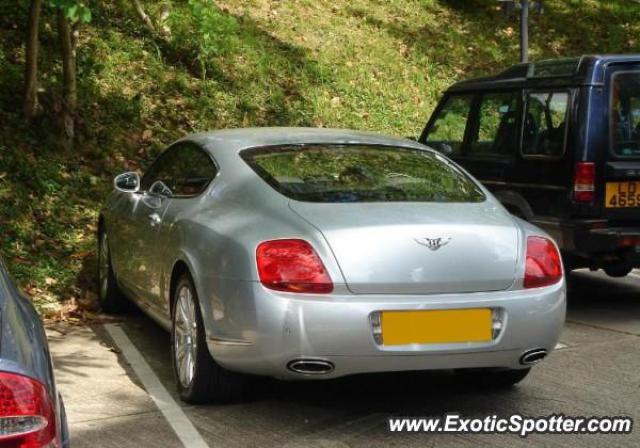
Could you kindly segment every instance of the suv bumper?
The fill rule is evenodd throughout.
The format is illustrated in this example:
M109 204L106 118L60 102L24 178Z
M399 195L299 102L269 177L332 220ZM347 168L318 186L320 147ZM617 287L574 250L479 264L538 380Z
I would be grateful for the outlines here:
M640 255L640 227L615 227L611 228L591 229L583 236L584 241L582 243L589 252L603 252L621 250L628 250L630 249Z
M614 262L629 264L640 268L640 226L626 227L604 227L608 222L599 220L571 221L562 221L540 220L533 223L544 229L556 240L564 255L571 255L590 260L595 268Z

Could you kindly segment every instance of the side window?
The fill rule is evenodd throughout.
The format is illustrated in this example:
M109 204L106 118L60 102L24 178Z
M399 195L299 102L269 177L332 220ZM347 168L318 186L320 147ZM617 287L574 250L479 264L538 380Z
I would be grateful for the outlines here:
M483 95L479 106L478 119L476 131L471 143L470 151L471 155L500 155L513 153L518 141L518 92L509 92L507 93L492 93Z
M179 196L196 196L203 192L216 175L217 169L211 158L206 152L195 145L190 144L183 147L178 151L178 155L176 163L176 171L179 175L179 180L174 191L174 195Z
M208 185L217 173L217 168L208 155L196 145L191 143L182 143L170 148L155 161L143 177L141 184L141 190L148 191L156 182L161 181L173 196L194 196L200 194Z
M569 97L568 92L536 92L527 95L526 104L526 111L524 119L524 129L522 154L526 156L562 157L564 151Z
M143 176L141 183L141 191L149 191L156 182L161 181L168 190L175 192L179 177L176 172L175 168L177 157L177 153L180 147L181 146L174 146L167 150L158 157Z
M460 154L464 139L467 122L471 108L472 96L468 95L462 96L458 95L449 97L444 106L440 110L426 138L426 144L446 154Z

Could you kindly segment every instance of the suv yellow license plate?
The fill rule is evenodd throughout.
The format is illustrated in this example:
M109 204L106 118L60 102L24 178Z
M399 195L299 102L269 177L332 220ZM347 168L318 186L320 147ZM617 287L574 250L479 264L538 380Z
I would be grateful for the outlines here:
M381 318L382 341L385 346L413 344L434 344L484 342L490 342L492 338L492 310L487 308L480 309L433 310L425 311L382 311Z
M635 182L608 182L606 185L606 199L605 206L608 208L629 208L640 207L640 182Z

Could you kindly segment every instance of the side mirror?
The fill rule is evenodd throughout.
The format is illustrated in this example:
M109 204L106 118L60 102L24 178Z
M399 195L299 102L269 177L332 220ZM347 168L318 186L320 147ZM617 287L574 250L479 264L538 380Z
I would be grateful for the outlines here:
M119 175L114 178L114 186L116 190L123 192L131 193L139 191L141 182L140 177L137 173L133 172L128 172Z

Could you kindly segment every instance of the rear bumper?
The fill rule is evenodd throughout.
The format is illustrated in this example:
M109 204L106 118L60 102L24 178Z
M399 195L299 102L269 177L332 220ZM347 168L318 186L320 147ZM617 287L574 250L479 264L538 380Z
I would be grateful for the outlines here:
M584 240L583 246L591 252L603 252L617 250L632 249L635 253L636 249L640 254L640 227L613 227L615 228L591 229L586 231L584 235L581 235Z
M606 221L599 220L573 221L535 220L534 223L544 229L555 239L562 251L566 254L576 255L593 260L597 265L600 260L604 263L607 259L612 258L632 264L640 267L640 227L598 227L602 225L606 225Z
M255 328L239 328L231 335L216 334L214 328L208 329L208 343L210 351L218 363L231 370L286 379L331 378L360 373L485 367L522 368L519 359L524 352L536 348L543 348L550 352L558 340L565 319L565 289L564 282L548 287L529 290L419 296L357 295L332 295L321 297L304 296L271 291L254 282L238 282L237 287L243 289L243 294L250 294L255 311ZM373 313L389 310L428 310L466 308L490 308L499 310L503 318L503 329L492 342L470 343L385 346L376 343L370 317ZM331 373L307 376L287 370L287 366L292 360L311 359L328 361L336 367Z

